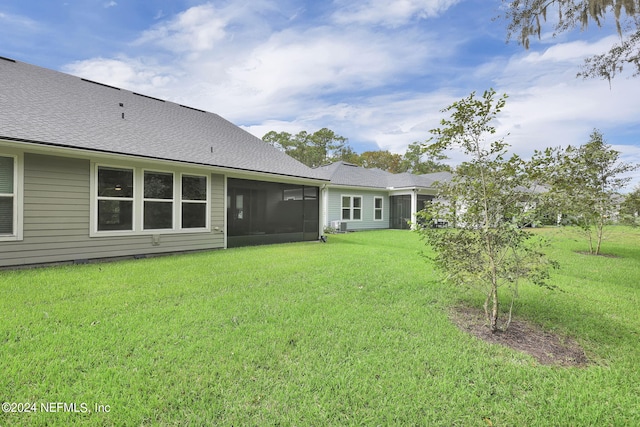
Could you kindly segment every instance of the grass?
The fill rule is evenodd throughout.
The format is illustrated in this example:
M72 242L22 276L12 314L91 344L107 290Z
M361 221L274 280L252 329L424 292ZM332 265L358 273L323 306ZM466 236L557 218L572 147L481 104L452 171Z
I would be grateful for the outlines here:
M574 252L584 249L584 240L569 230L541 229L554 242L550 252L563 266L552 276L560 291L523 286L516 314L579 340L594 363L585 369L542 366L527 355L481 341L458 330L448 319L449 308L462 300L476 304L481 297L445 287L420 253L425 249L417 234L391 230L330 236L328 244L306 243L245 248L142 260L0 272L0 401L37 403L36 413L0 413L0 426L19 425L435 425L474 426L553 425L640 425L640 319L638 299L640 284L640 232L623 227L612 231L603 251L618 257L593 257ZM47 402L76 403L78 412L43 412Z

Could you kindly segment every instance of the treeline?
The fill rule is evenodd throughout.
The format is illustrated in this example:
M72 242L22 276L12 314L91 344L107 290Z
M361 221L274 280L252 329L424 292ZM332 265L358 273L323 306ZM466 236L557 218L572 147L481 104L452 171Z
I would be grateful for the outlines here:
M302 131L294 135L286 132L279 132L271 131L264 135L262 140L283 151L290 156L313 168L339 161L344 161L367 168L376 168L393 173L407 172L417 174L423 174L442 171L451 171L451 166L438 162L439 158L431 157L424 152L424 145L418 142L414 142L409 145L404 155L394 154L387 150L366 151L358 154L348 144L348 139L338 135L333 131L327 128L323 128L313 133Z

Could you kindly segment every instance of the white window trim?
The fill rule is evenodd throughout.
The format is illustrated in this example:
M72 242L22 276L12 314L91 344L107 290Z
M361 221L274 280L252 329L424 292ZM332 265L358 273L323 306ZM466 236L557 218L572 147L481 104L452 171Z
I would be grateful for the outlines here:
M113 235L132 234L136 229L136 220L137 212L136 197L138 193L138 189L136 187L136 173L135 168L128 166L105 164L96 164L92 171L90 179L91 191L90 190L91 204L90 214L91 224L91 230L98 235ZM132 201L132 230L120 230L98 231L98 200ZM131 170L133 173L133 197L99 197L97 190L98 181L97 178L99 167L127 170Z
M373 220L376 221L384 221L384 198L381 196L374 196L373 201ZM379 199L381 201L380 208L376 208L376 200L378 200ZM380 210L380 215L381 214L379 219L376 219L376 212Z
M145 231L152 231L158 233L168 231L172 231L177 229L176 214L177 191L176 186L176 173L172 171L155 169L143 168L140 175L141 187L141 193L140 191L142 201L141 206L141 213L140 217L141 223L141 229ZM171 228L156 229L148 228L150 229L144 228L144 220L145 212L144 208L145 202L153 202L172 203L172 221ZM144 174L147 173L170 174L172 177L172 184L173 190L172 199L159 199L145 198L144 191ZM134 173L134 188L135 186L135 171Z
M211 174L198 172L192 172L178 168L171 170L146 166L136 166L125 162L116 164L92 162L90 177L90 237L107 237L166 234L187 234L211 232ZM120 230L98 231L98 217L97 176L99 167L104 167L120 169L133 169L133 230ZM169 229L144 229L144 202L157 200L144 198L144 171L149 172L172 173L174 182L173 215L173 227ZM206 202L206 211L205 228L182 228L182 176L206 177ZM185 202L197 202L195 201L185 200ZM169 201L163 199L159 201Z
M362 195L353 195L345 194L340 197L341 204L340 202L341 209L340 210L340 215L341 221L356 221L360 222L363 221L363 203L364 199ZM346 208L343 205L343 198L347 198L345 197L350 197L349 215L349 219L343 219L343 212ZM353 214L356 209L360 211L360 219L353 219ZM360 201L360 207L355 209L354 204L354 199L359 197Z
M208 175L184 172L179 174L179 181L177 191L178 194L176 198L179 205L176 209L177 211L176 225L184 232L195 231L208 231L210 228L210 222L211 218L210 211L211 177ZM182 205L185 203L196 203L205 205L205 227L195 228L182 228ZM206 196L205 200L189 200L183 198L182 181L184 176L195 177L206 177Z
M13 197L13 234L9 235L0 235L0 242L11 241L23 241L23 228L24 220L23 201L24 191L23 180L24 172L23 153L16 153L1 151L0 156L12 158L14 159L14 177L13 182L14 186L12 194L6 194Z

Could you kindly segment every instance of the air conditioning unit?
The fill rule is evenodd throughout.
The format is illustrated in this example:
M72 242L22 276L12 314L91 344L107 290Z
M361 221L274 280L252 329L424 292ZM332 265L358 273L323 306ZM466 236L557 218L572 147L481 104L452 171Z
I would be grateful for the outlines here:
M347 224L346 222L338 221L331 221L331 228L335 229L337 231L342 232L346 232L347 230Z

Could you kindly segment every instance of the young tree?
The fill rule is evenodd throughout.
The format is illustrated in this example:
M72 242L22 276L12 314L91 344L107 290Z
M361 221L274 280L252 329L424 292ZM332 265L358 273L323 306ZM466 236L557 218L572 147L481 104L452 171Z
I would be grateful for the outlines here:
M637 185L631 193L627 194L621 206L621 212L622 222L628 225L635 226L640 226L640 185Z
M492 332L499 331L499 289L506 287L510 289L511 299L507 320L501 328L507 329L511 319L513 304L518 292L518 284L522 279L545 286L551 264L541 251L542 242L524 229L523 225L532 222L534 215L535 184L529 179L528 164L516 155L505 158L508 145L502 138L489 142L484 139L497 131L490 123L505 106L506 95L496 98L495 90L488 90L479 99L474 93L444 109L443 112L451 113L451 119L441 120L441 127L431 131L434 137L427 150L433 155L440 155L447 149L459 149L470 158L457 168L451 181L439 185L439 201L429 204L420 214L423 226L418 229L436 254L433 259L451 284L478 287L484 294L484 310L487 322ZM436 221L456 225L449 228L436 228L431 225Z
M591 21L600 27L608 16L613 16L621 40L620 44L616 44L606 53L588 58L580 75L586 78L599 77L610 81L614 76L622 71L624 66L628 65L634 68L634 76L640 75L640 0L502 0L506 7L507 33L507 39L516 38L528 50L530 37L535 36L540 37L543 22L547 20L547 13L553 10L557 10L557 18L554 27L554 35L572 30L579 26L584 30Z
M618 161L620 153L605 143L601 132L595 130L591 133L589 142L578 147L569 146L565 149L561 148L547 149L544 153L536 152L534 159L540 166L541 178L552 187L546 195L552 205L557 206L567 220L581 228L588 238L590 253L597 255L601 249L605 226L610 223L616 207L616 201L620 196L620 192L631 179L620 175L636 170L637 166Z

